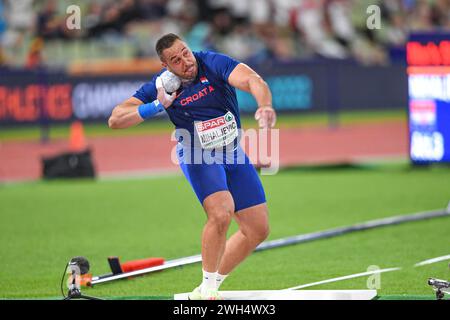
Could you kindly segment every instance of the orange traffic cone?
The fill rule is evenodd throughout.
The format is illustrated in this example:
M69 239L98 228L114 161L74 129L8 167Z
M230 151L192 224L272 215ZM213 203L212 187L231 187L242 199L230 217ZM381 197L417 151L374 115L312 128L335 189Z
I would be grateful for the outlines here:
M70 131L70 142L69 147L70 151L74 152L78 152L83 151L87 148L86 140L85 138L83 125L81 121L75 121L71 124Z

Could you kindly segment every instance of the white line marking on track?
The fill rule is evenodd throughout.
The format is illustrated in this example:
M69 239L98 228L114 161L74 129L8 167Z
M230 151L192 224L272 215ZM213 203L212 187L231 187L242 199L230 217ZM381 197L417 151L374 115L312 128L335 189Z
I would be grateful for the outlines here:
M318 285L334 282L365 276L378 273L381 273L394 271L401 270L400 266L394 268L390 268L377 270L354 274L336 278L329 279L317 282L306 284L301 285L285 289L283 290L295 290Z
M444 255L446 256L442 256L426 260L420 262L414 265L415 267L419 267L422 266L439 262L447 260L450 260L450 255Z

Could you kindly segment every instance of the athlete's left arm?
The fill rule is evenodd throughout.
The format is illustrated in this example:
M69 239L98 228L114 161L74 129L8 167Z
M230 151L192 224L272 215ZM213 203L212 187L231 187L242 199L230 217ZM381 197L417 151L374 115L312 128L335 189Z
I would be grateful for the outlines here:
M255 114L255 118L258 122L260 127L265 128L269 127L274 127L276 119L276 114L272 104L272 95L268 85L262 78L261 76L248 66L245 64L239 63L230 74L228 80L229 84L234 87L252 94L257 102L258 108Z

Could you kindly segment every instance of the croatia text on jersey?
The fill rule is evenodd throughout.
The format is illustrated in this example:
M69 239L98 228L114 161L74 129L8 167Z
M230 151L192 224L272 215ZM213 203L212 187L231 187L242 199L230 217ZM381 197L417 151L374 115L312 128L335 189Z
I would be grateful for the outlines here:
M188 97L182 99L180 102L182 106L185 106L206 96L215 90L210 84L209 86L204 88L196 93Z

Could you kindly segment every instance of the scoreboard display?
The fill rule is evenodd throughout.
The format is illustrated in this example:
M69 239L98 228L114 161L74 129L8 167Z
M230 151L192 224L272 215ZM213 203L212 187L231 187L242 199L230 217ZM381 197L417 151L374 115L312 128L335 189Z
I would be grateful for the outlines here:
M420 34L411 34L406 48L408 68L409 116L410 159L413 163L422 164L437 162L450 162L450 33L422 33Z

